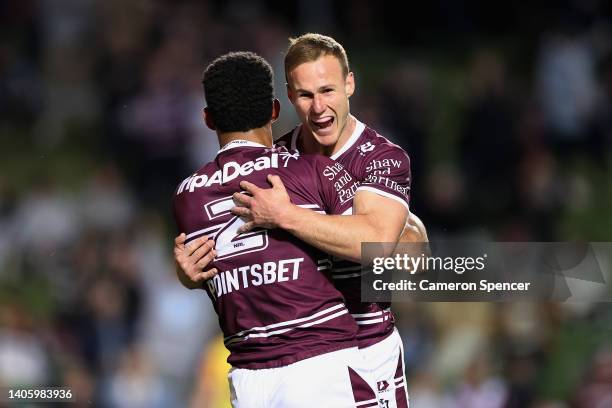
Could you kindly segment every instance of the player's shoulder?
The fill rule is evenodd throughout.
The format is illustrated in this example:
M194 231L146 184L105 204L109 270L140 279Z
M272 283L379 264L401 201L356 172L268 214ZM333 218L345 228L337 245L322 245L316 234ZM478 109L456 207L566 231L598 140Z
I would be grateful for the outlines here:
M369 159L389 157L400 158L404 157L409 160L407 152L400 146L394 143L387 138L370 127L366 126L355 148L355 153L367 160Z
M280 162L284 167L289 169L302 167L315 168L319 168L322 166L333 165L335 162L326 156L318 154L307 154L301 153L296 149L292 149L285 146L281 146L275 145L271 151L277 154Z
M378 151L388 151L401 152L406 153L404 149L400 146L394 143L384 136L375 130L367 126L364 131L363 136L361 141L360 150L371 151L377 150Z
M208 175L213 172L216 168L214 162L207 162L195 171L186 176L180 181L175 189L175 197L180 196L184 192L193 192L195 188L200 187L202 183L209 179Z

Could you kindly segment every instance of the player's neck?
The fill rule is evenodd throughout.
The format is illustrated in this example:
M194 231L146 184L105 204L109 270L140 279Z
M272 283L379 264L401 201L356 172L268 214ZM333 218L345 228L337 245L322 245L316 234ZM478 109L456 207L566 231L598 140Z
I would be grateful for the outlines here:
M237 140L244 140L270 147L272 146L272 134L271 127L264 126L264 127L254 129L244 132L232 132L218 133L219 143L221 147L222 147L231 142Z

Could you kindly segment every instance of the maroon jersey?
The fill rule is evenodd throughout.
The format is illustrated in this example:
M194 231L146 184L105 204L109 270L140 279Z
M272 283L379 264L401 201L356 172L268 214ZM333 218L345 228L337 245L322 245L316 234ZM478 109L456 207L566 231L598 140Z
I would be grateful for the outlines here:
M357 121L356 128L344 146L336 153L330 157L342 166L356 180L349 182L348 191L353 192L361 190L370 191L394 200L409 208L410 178L410 162L407 153L400 147L392 143L372 129ZM394 325L394 317L389 308L390 303L361 303L361 265L348 261L335 258L327 261L333 268L332 276L336 286L344 296L347 307L359 326L358 339L360 347L367 347L385 338L392 333ZM294 130L278 139L276 145L296 149L301 128L299 125Z
M329 278L329 265L324 262L325 254L281 229L266 230L262 229L239 235L235 233L244 222L229 212L233 205L232 194L240 190L239 184L242 179L268 189L267 174L275 174L280 176L293 203L322 213L341 214L351 210L352 197L334 185L338 177L327 174L338 164L322 156L300 156L298 152L280 148L270 148L251 142L241 140L230 143L220 150L214 161L207 164L180 184L174 197L174 214L179 231L187 233L187 242L205 234L216 240L217 257L211 265L221 271L205 285L218 316L226 347L231 351L227 362L236 367L254 369L284 366L306 358L356 345L357 326L343 303L342 296Z

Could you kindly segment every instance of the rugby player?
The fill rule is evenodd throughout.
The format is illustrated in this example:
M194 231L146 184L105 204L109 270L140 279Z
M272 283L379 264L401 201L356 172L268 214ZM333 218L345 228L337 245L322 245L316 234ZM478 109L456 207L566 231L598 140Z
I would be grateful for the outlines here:
M221 148L215 159L181 182L174 196L174 215L179 230L184 232L186 247L194 238L215 235L215 256L212 264L217 272L204 285L217 313L232 367L229 376L232 404L237 407L374 407L379 405L367 376L358 374L351 366L361 360L356 341L357 326L342 301L342 297L326 274L325 254L282 229L260 230L245 234L236 232L245 222L230 212L233 205L232 194L239 189L239 182L246 180L253 185L267 186L266 175L270 174L281 177L292 203L321 213L340 214L351 211L352 196L336 184L339 176L327 177L324 173L339 167L331 160L321 155L303 156L284 147L273 148L271 124L277 118L280 104L273 96L271 67L262 58L252 53L241 52L223 55L206 68L203 81L206 103L204 118L207 126L216 131Z
M245 208L234 208L233 213L252 219L239 230L244 233L255 227L280 228L328 253L351 261L334 261L333 276L337 287L343 294L348 308L359 326L358 341L365 360L366 368L374 371L381 405L387 407L408 407L402 341L394 324L395 319L387 303L361 303L360 266L352 262L361 260L361 242L410 242L427 240L425 228L415 215L407 222L409 214L410 174L409 157L403 149L388 140L350 114L349 100L355 89L354 75L350 70L346 53L342 46L332 38L317 34L306 34L291 41L285 57L285 71L288 95L301 121L300 125L276 141L276 145L289 147L305 153L318 153L329 157L345 170L339 170L339 185L350 184L349 191L355 192L352 216L326 216L295 206L285 194L282 181L276 177L270 177L272 189L262 189L247 182L240 185L253 195L235 194L234 199ZM352 182L346 181L349 174L356 179Z
M251 219L239 231L246 232L256 226L270 228L281 227L303 240L335 256L353 261L360 261L362 242L427 242L427 234L422 222L409 211L410 171L408 155L398 146L393 144L350 114L349 100L355 89L354 74L350 72L346 53L341 45L331 38L317 34L306 34L291 41L284 61L288 95L302 123L292 131L277 140L277 144L308 153L319 153L329 157L344 166L345 170L331 170L328 174L340 175L337 183L356 193L352 216L325 216L293 205L285 193L282 181L273 176L269 178L273 189L262 189L247 183L240 184L253 196L235 195L234 199L245 207L231 210L236 214ZM360 265L347 261L335 260L333 275L336 285L344 295L347 306L359 325L358 340L366 365L364 369L376 373L378 395L382 406L395 407L409 406L405 382L402 341L394 325L394 317L387 304L360 302ZM174 256L182 269L194 279L204 279L215 271L204 271L211 255L207 248L196 250L197 243L191 252L181 251L181 237L177 237ZM356 179L352 182L346 182L346 172Z

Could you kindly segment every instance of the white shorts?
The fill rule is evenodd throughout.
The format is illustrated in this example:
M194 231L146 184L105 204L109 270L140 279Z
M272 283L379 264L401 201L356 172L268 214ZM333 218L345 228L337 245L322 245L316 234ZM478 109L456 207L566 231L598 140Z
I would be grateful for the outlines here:
M261 369L248 369L232 368L229 373L231 400L233 408L334 408L374 408L379 406L374 387L374 381L366 374L357 374L357 369L353 369L352 366L361 364L362 355L357 348L353 347L302 360L290 365L277 368Z
M381 408L408 408L409 404L405 376L404 356L402 340L396 328L393 333L385 339L371 346L360 349L363 359L363 364L359 369L359 373L366 376L370 373L370 378L374 378L376 382L376 389Z

